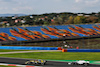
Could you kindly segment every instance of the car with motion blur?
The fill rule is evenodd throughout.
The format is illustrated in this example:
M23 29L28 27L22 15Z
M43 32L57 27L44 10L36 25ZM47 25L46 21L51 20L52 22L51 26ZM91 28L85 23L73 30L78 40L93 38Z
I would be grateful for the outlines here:
M39 65L37 64L44 65L45 65L47 61L45 60L39 59L35 60L37 59L33 60L30 60L25 62L25 64L34 65Z
M82 60L78 60L80 61L70 62L67 64L72 65L85 65L85 66L89 65L90 62L88 61Z

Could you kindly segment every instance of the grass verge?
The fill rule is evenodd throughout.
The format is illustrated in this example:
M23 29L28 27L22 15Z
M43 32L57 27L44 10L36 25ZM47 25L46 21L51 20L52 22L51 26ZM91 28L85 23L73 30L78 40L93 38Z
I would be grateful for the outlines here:
M33 52L31 53L24 53L10 54L1 54L0 57L9 57L20 58L24 58L37 59L42 59L55 60L100 60L100 52Z

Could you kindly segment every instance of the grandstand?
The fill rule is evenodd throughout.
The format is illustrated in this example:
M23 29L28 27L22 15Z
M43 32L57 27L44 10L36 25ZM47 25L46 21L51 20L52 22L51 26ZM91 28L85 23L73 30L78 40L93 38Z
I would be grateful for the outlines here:
M91 43L92 46L92 43L94 47L95 45L97 50L100 47L98 42L100 41L97 39L96 40L94 39L94 40L90 38L93 38L99 38L100 36L99 37L100 33L100 24L82 24L80 25L64 25L48 26L41 26L25 27L14 27L4 28L0 28L0 44L3 45L21 45L36 46L62 46L64 45L63 41L67 41L66 45L67 44L69 44L75 46L73 47L80 46L81 43L81 48L86 48L86 45L89 49L90 48L94 49L95 47L92 48L91 46L87 46L87 42L88 44ZM94 42L96 41L97 43L95 44ZM91 42L89 42L90 40ZM76 42L76 46L75 44ZM99 46L96 46L97 45Z

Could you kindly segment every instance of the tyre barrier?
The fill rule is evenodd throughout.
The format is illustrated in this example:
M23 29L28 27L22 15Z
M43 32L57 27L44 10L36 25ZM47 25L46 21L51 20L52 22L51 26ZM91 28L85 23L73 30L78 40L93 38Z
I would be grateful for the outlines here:
M100 52L100 49L67 49L67 52Z
M4 49L17 50L58 50L58 47L29 47L17 46L0 46L0 49Z

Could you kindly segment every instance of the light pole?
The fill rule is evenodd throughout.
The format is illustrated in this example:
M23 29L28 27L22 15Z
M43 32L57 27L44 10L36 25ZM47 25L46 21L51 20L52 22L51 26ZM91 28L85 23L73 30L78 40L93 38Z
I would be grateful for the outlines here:
M63 34L64 39L63 44L65 45L63 46L69 48L70 46L66 41L65 39L66 35L67 34Z
M63 39L64 37L63 45L64 43L63 47L65 47L66 42L65 39L66 34L63 34Z

